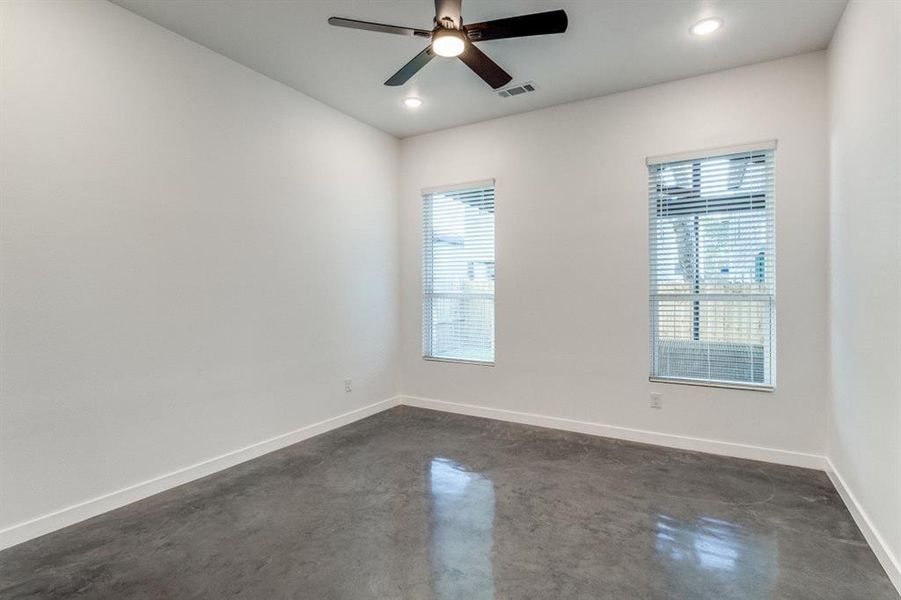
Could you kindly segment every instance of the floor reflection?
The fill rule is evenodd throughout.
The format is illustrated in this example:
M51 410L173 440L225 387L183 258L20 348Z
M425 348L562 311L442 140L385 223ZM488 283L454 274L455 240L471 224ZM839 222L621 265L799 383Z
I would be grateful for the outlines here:
M656 518L655 535L655 551L669 576L668 580L673 589L696 589L699 574L703 580L713 586L720 585L725 587L743 589L743 583L753 581L756 589L762 591L773 586L778 576L778 543L772 536L754 534L742 526L728 521L702 515L691 521L683 521L660 513Z
M428 475L431 500L429 556L437 597L444 599L458 598L489 599L494 597L494 582L491 559L495 510L495 494L493 482L480 474L472 472L450 459L434 457L429 464Z

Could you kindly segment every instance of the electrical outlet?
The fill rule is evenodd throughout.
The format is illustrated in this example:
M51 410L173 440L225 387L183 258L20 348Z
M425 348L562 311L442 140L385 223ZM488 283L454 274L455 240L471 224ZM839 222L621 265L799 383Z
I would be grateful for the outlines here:
M650 407L653 409L663 409L663 397L662 393L652 392L650 395Z
M344 379L344 388L346 393L352 392L353 386L352 380L351 378L348 378Z

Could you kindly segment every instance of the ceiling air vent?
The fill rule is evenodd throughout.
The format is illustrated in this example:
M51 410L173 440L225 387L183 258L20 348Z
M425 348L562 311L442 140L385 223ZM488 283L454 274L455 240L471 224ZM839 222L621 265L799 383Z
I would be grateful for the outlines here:
M502 90L498 91L498 95L503 98L505 98L520 95L536 91L536 87L533 82L527 82L517 85L508 87Z

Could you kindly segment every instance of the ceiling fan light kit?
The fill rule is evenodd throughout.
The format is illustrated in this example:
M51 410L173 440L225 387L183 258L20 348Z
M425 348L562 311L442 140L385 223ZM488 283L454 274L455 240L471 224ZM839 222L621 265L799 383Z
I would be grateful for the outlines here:
M461 13L461 0L435 0L436 15L434 19L435 25L431 31L420 29L376 23L331 16L328 21L330 25L407 36L430 38L431 43L384 83L389 86L403 85L407 81L436 56L451 58L457 57L495 90L509 83L513 78L473 44L475 42L560 33L566 32L568 21L565 11L559 10L512 17L467 25L463 24Z
M463 33L457 30L449 29L443 29L435 32L432 38L431 47L437 55L444 57L455 57L460 55L464 51L465 43Z

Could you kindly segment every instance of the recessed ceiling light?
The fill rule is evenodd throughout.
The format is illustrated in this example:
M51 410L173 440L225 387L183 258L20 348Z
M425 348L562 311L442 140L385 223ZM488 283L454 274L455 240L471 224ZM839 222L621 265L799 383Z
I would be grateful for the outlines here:
M723 20L719 18L706 18L696 23L690 28L690 32L694 35L698 35L701 36L710 34L720 29L723 25Z
M406 97L403 102L409 108L419 108L422 104L422 99L415 97Z

